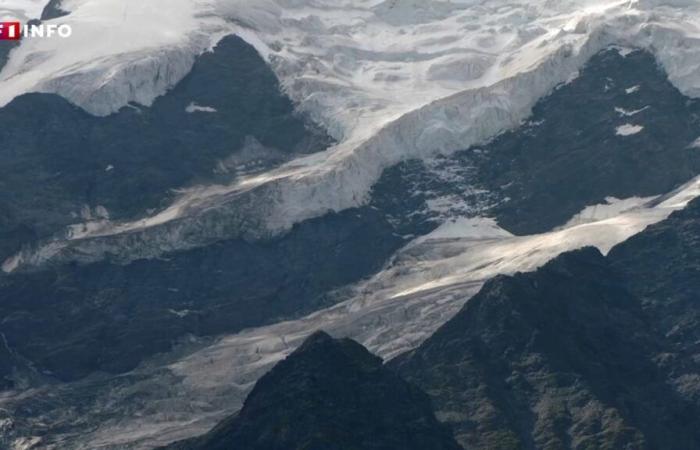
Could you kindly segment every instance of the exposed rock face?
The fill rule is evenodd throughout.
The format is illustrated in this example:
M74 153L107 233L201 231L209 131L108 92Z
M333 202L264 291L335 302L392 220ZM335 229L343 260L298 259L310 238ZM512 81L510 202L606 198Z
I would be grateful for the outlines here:
M175 198L173 190L203 183L226 183L241 174L280 164L292 155L322 150L331 142L326 135L296 113L290 100L281 93L276 77L255 50L239 38L231 36L223 39L213 51L200 56L189 75L167 94L157 99L151 107L130 106L108 117L94 117L54 94L28 94L17 98L0 110L0 120L3 124L0 134L0 260L4 260L26 241L18 238L24 229L39 237L46 237L62 231L66 225L109 218L115 220L144 215L152 208L158 209Z
M460 448L453 439L448 429L438 423L434 416L428 396L382 366L381 360L352 340L335 340L323 332L317 332L306 340L303 345L259 380L240 413L226 420L204 436L166 447L171 450L344 450L355 449L378 450L456 450Z
M481 214L495 217L502 227L516 234L523 235L545 232L562 225L586 206L605 203L606 198L644 197L666 193L700 173L700 152L689 149L700 135L700 102L685 97L668 81L667 76L648 52L634 51L622 55L617 49L608 49L594 56L582 69L576 78L562 85L536 104L530 117L518 128L499 135L490 142L428 162L415 160L401 164L387 171L383 179L391 177L396 183L416 193L411 199L413 208L428 216L456 214L473 214L474 210L482 209ZM625 136L617 134L617 129L626 125L640 126L639 133ZM398 215L398 220L405 220L406 214Z
M177 340L188 334L207 336L233 332L310 312L333 302L332 290L371 274L403 243L379 212L368 208L360 211L351 210L304 223L282 238L262 243L250 243L240 240L222 242L205 248L171 254L162 259L137 261L125 266L103 263L84 266L66 265L46 271L0 277L0 330L17 352L63 381L75 380L98 370L119 373L131 370L146 357L169 350Z
M219 215L192 214L191 221L174 223L171 237L179 245L210 233L215 240L202 248L162 253L158 233L143 236L143 242L126 232L105 251L109 260L93 264L59 263L40 271L0 276L0 328L13 352L0 355L0 376L9 388L16 384L17 365L26 360L50 378L73 382L97 371L106 373L99 387L88 383L60 385L49 403L41 395L9 405L18 436L52 436L100 427L124 412L152 406L151 397L132 400L128 387L111 396L109 374L120 374L120 381L141 375L124 373L187 336L207 337L263 325L314 311L337 300L335 290L374 273L405 241L434 229L439 221L422 211L435 192L451 207L476 205L465 216L489 210L525 231L547 229L569 218L568 214L612 194L620 196L655 194L695 174L699 154L688 148L697 129L696 103L679 97L647 54L607 52L595 57L576 80L559 88L537 105L533 121L487 145L437 160L438 178L415 161L389 169L374 187L370 205L301 222L284 236L263 241L225 240L227 223ZM678 359L659 333L649 329L631 293L593 258L590 273L578 268L570 278L544 271L540 276L562 282L544 291L521 288L530 311L520 312L521 324L511 330L498 322L517 308L520 278L493 281L512 287L464 343L460 340L454 358L464 357L455 370L442 363L422 368L426 388L436 396L441 418L456 426L460 439L469 444L552 448L563 445L653 448L657 438L672 434L694 445L679 419L679 430L662 420L647 427L651 409L675 411L660 399L670 398L661 385L667 371L674 386L689 393L694 367L678 368ZM199 86L215 84L218 71L199 73L187 90L187 95L159 98L176 117L165 116L165 122L187 128L190 119L227 127L218 120L227 103ZM109 204L107 209L118 217L160 201L161 186L134 202L113 193L123 180L110 178L122 166L100 159L93 168L77 168ZM137 180L181 179L180 170L209 167L210 155L193 165L171 167L156 157L138 166L126 156L124 162ZM254 143L246 136L236 155L268 150L274 146L259 136L283 140L261 121ZM20 224L5 235L9 253L38 236L35 229ZM114 264L112 252L134 250L163 257ZM586 319L584 325L563 312L553 299L540 305L539 294L568 299L565 307ZM632 120L646 128L635 135L617 136L616 127ZM291 130L299 131L299 150L316 137L302 133L284 107L280 121L292 120ZM586 289L598 289L607 295L589 303L590 291L571 288L571 298L564 285L577 285L578 276ZM477 177L493 162L492 190L482 190ZM24 180L25 195L37 201L52 200L34 185ZM141 113L123 110L124 129L140 124L139 114L152 114L143 108ZM30 101L54 101L42 95L19 98L5 109ZM489 336L488 345L469 347L483 332ZM64 103L67 120L84 113ZM74 192L57 182L48 194ZM53 131L62 129L58 115L45 125ZM90 248L75 246L76 259L90 255ZM654 128L655 121L668 122L669 135ZM36 216L50 204L20 211ZM632 393L622 388L620 379L630 376ZM575 141L569 136L596 135L596 139ZM635 380L625 366L646 375ZM430 387L433 378L452 387ZM114 397L126 408L112 410ZM379 321L386 318L372 312L367 318ZM615 326L623 335L605 334ZM171 378L164 377L154 384L166 385ZM94 206L85 215L102 214ZM184 178L198 180L197 170ZM252 220L238 210L239 220ZM126 194L135 196L125 180Z
M14 387L15 383L13 379L13 373L17 363L12 353L5 343L1 335L0 338L0 390L7 389Z
M525 130L515 133L510 132L498 137L486 148L489 154L479 166L479 178L487 186L509 200L494 209L500 225L517 234L530 234L542 232L563 224L587 205L604 203L606 197L628 198L636 196L643 197L666 193L700 173L700 152L689 151L689 147L700 135L700 102L683 96L668 80L666 74L649 53L638 51L623 55L614 49L597 54L581 72L581 76L544 101L538 103ZM637 132L629 135L620 131L626 127Z
M685 209L675 213L664 222L651 226L642 233L615 247L607 257L615 269L627 277L629 289L641 299L644 308L655 321L660 331L673 343L683 359L700 362L700 201L696 200ZM700 400L700 373L676 368L679 380L692 395ZM681 362L675 361L676 367Z
M50 20L56 18L62 17L70 13L62 9L62 4L63 0L50 0L45 6L41 16L41 20Z
M637 298L626 289L625 284L596 249L586 249L558 257L537 272L493 279L467 304L463 310L416 350L391 363L401 374L424 389L433 399L439 419L454 427L457 439L466 449L678 449L697 448L700 444L698 408L668 382L667 372L656 363L657 356L670 352L670 344L651 324Z

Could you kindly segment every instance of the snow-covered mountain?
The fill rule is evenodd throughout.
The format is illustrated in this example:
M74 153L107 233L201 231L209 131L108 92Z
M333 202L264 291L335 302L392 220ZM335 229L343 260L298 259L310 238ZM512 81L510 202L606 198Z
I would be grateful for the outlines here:
M38 251L20 258L30 265L68 253L89 260L99 260L107 253L120 254L125 261L169 250L196 247L225 237L274 235L305 219L363 204L383 169L407 159L451 152L483 142L527 118L534 103L560 83L570 80L592 55L611 44L645 48L653 52L681 93L694 97L700 90L697 41L699 6L692 2L612 1L562 2L414 2L410 1L308 2L185 1L169 8L137 2L64 1L63 7L74 12L58 20L71 23L76 32L68 41L47 40L33 41L15 51L1 75L3 104L26 91L55 92L94 114L108 114L133 101L147 105L186 74L196 55L210 48L225 33L236 33L252 44L273 68L287 94L340 142L322 154L297 160L274 171L222 186L189 192L155 215L124 223L103 222L71 230L66 241L51 242ZM215 209L231 223L216 233L202 229L192 211ZM129 232L131 246L115 236ZM246 223L241 223L239 211L245 209ZM158 240L156 249L143 243Z
M63 0L50 5L65 13L46 20L73 26L70 39L27 39L11 51L0 75L0 115L18 131L0 131L0 160L19 195L0 195L0 314L0 387L9 386L0 398L0 444L16 448L149 448L199 434L238 409L257 379L318 329L354 339L381 357L394 358L417 347L454 316L490 277L537 269L561 253L592 245L605 252L700 197L700 154L696 152L700 121L700 4L690 0L561 1L389 0ZM2 15L24 19L40 17L44 2L0 2ZM17 135L32 141L31 160L15 149ZM54 138L51 148L68 154L50 156L37 136ZM23 119L39 106L36 122ZM40 191L34 177L47 184Z

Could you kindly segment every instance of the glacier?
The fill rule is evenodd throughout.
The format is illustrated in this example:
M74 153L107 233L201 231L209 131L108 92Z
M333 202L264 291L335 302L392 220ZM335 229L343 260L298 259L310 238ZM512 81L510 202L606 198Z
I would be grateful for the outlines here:
M150 105L154 99L181 80L191 69L197 55L212 48L230 30L223 20L205 12L213 6L206 0L159 0L147 2L131 1L64 0L60 7L70 15L46 21L51 23L70 25L74 33L68 38L44 39L24 39L18 48L12 51L9 61L0 74L0 105L5 105L19 95L30 92L55 93L95 115L107 115L132 103ZM22 17L11 14L7 16L25 20L38 18L45 2L31 2L36 8L27 8Z
M93 115L107 115L132 103L148 105L186 75L197 55L210 49L222 36L234 32L254 46L276 72L286 93L339 141L323 153L300 158L270 172L252 175L231 185L198 186L183 190L173 205L134 222L115 223L103 218L72 226L66 233L5 261L1 268L7 272L64 260L97 261L111 255L121 262L157 256L167 251L197 247L235 236L256 239L285 232L296 222L365 203L372 186L384 169L410 158L426 158L480 144L526 120L535 101L573 78L592 55L613 44L623 53L636 46L652 51L678 90L689 96L700 97L700 4L690 0L479 1L353 0L152 0L67 0L63 6L71 15L54 20L73 25L75 40L23 42L0 74L0 105L28 91L57 93ZM178 352L153 359L135 372L109 381L109 390L90 407L114 415L88 432L66 438L72 448L147 448L206 431L223 416L236 410L258 377L317 328L354 338L387 359L414 348L450 317L492 276L535 269L562 252L593 244L604 252L700 195L700 178L663 197L610 199L607 204L589 206L560 229L537 235L513 236L489 218L444 217L445 223L430 235L417 237L372 278L349 288L346 301L307 316L222 337L182 356ZM52 385L27 392L22 397L61 398ZM93 388L76 383L76 398ZM146 399L145 406L131 403L136 397Z
M537 235L515 236L499 227L492 218L454 218L427 235L419 237L408 244L376 275L344 290L345 301L303 317L220 337L211 342L193 339L182 350L154 358L129 374L107 380L88 404L88 415L83 408L82 417L108 417L90 424L90 431L51 437L69 448L132 448L145 449L206 432L220 419L236 411L258 378L297 347L314 331L322 329L337 337L351 337L387 360L416 347L456 313L480 289L484 282L497 275L533 271L561 253L593 245L606 254L612 247L682 208L700 195L700 176L672 192L652 198L609 199L607 204L587 207L559 229ZM63 416L75 404L85 408L86 392L90 397L100 381L86 380L58 387L41 387L23 394L22 402L51 397L67 403L57 403L59 417L42 417L44 423L68 423L75 418ZM0 407L8 407L14 400L0 398Z
M79 224L37 249L28 249L4 264L5 271L61 260L97 261L109 254L122 262L157 256L163 252L196 247L230 237L262 238L286 232L294 223L364 203L383 169L410 158L423 158L480 144L524 121L537 100L572 78L591 56L607 46L642 47L652 52L668 74L670 81L684 94L696 98L700 93L700 5L693 1L611 0L511 2L389 0L385 1L179 0L184 8L145 6L135 2L75 0L68 2L71 20L76 32L76 42L53 44L31 42L15 50L1 75L0 105L29 90L57 93L94 114L107 114L131 102L147 104L184 76L198 52L206 51L223 33L236 33L256 48L277 74L286 93L340 142L323 153L300 158L277 169L223 186L199 186L186 191L168 208L130 223ZM123 28L114 18L120 12L127 29L145 27L140 21L146 14L159 32L134 43L115 44L108 55L96 56L97 44L83 44L84 33ZM183 32L167 33L173 24Z

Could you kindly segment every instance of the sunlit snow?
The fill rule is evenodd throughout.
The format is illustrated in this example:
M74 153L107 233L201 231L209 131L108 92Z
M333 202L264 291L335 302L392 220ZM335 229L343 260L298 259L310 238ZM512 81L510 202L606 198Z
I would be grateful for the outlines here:
M24 22L31 19L38 19L41 15L43 9L48 0L0 0L0 18L4 21L20 20Z
M634 135L642 131L645 128L641 125L627 124L616 127L616 135L621 136L627 136Z
M630 117L638 114L648 109L650 107L648 106L643 107L643 108L635 110L627 110L623 108L619 107L615 107L615 111L622 117Z
M213 113L218 111L214 108L209 106L205 106L199 105L194 102L192 102L185 108L186 112L191 113L202 112L209 113Z

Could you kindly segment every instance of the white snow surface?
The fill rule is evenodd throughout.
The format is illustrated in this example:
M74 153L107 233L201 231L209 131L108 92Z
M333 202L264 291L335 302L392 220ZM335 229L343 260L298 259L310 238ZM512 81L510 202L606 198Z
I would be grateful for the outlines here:
M562 228L566 229L578 225L593 222L614 217L623 212L642 206L651 202L655 197L644 197L646 198L635 197L624 199L620 199L613 197L607 197L606 203L602 204L589 206L569 220Z
M7 21L18 20L22 22L25 22L31 19L36 19L40 17L44 7L48 0L0 0L0 19L3 21Z
M105 116L132 102L147 105L179 81L190 71L196 56L212 47L231 28L213 14L214 0L68 0L62 4L62 8L71 11L69 15L48 22L71 25L73 32L69 38L24 39L18 49L13 51L7 64L0 73L0 105L4 105L20 94L31 92L57 93L93 114ZM28 0L25 5L36 3Z
M148 448L204 432L221 418L237 409L258 378L297 347L305 338L316 330L322 329L337 337L351 337L386 359L415 348L455 314L478 291L485 281L497 275L535 270L561 253L592 245L606 253L614 246L687 205L689 201L700 196L700 176L670 194L653 198L609 199L607 205L587 208L572 219L566 227L546 233L527 236L515 236L500 228L489 218L462 218L450 220L428 235L416 239L401 250L385 268L370 279L359 283L347 292L347 300L297 320L291 320L222 337L215 342L174 361L146 365L136 373L137 383L109 393L110 410L121 407L120 395L125 395L124 406L130 413L120 415L81 437L77 448ZM144 410L134 410L133 395L142 395L148 399Z
M223 32L235 32L254 46L276 72L286 93L340 142L321 154L301 158L272 171L226 186L204 187L188 191L168 209L131 223L111 223L82 227L86 232L69 234L73 241L136 231L145 233L134 248L132 257L152 257L141 250L144 241L156 239L163 250L193 247L237 233L248 233L249 237L281 233L300 221L364 203L383 169L405 159L447 153L481 143L525 120L536 101L573 76L594 53L613 44L623 49L635 47L651 50L668 73L670 81L688 96L700 95L700 3L695 1L637 0L450 0L150 0L70 0L71 15L64 19L74 26L72 40L36 40L19 47L0 76L0 105L29 90L57 93L95 114L107 114L132 101L147 104L186 74L195 56L213 45ZM222 226L213 231L188 224L186 219L193 211L237 208L241 198L261 206L244 212L254 231ZM108 242L91 243L75 251L97 260L110 251ZM39 262L56 254L43 248L38 254L19 258L23 261ZM179 229L161 229L164 225L177 220ZM50 243L54 250L69 244ZM201 233L221 233L226 233L198 238ZM134 31L140 39L126 37Z
M616 130L616 135L621 136L629 136L637 134L642 131L644 127L640 125L630 124L624 124L617 127Z
M214 113L218 111L214 108L209 106L205 106L199 105L194 102L192 102L185 108L186 112L191 113L201 112L210 113Z
M643 108L635 110L627 110L623 108L619 107L615 107L615 111L622 117L629 117L634 116L648 109L650 107L648 106L643 107Z

